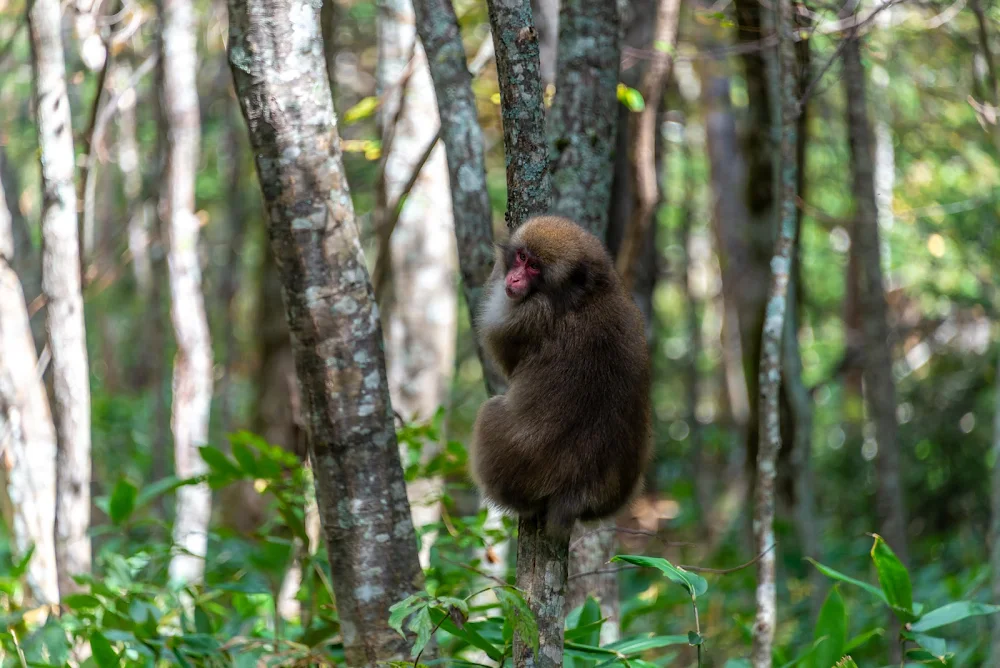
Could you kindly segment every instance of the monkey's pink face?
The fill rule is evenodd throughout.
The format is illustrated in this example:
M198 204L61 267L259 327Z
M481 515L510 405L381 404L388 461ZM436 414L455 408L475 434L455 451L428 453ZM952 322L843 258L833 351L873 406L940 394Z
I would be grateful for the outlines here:
M528 251L522 248L517 250L505 278L505 287L507 296L512 299L521 300L531 293L541 274L541 266L537 258Z

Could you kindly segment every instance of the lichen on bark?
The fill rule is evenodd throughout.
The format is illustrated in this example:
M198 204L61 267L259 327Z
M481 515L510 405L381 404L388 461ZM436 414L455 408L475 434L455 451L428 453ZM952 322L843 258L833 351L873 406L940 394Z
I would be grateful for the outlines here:
M347 663L356 667L405 657L408 643L388 626L388 607L422 587L415 538L399 458L387 386L380 323L342 163L340 144L326 71L320 25L320 4L307 0L230 0L230 61L238 96L249 130L268 215L271 246L278 264L303 402L319 507L330 561Z

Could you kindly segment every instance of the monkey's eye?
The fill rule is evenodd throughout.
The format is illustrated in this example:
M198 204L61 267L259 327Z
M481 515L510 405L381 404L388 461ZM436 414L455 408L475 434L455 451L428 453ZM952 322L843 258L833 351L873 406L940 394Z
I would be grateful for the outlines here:
M531 271L536 273L540 271L538 263L533 260L526 263L526 268Z
M516 256L517 261L522 263L526 262L526 255L523 250L518 250Z

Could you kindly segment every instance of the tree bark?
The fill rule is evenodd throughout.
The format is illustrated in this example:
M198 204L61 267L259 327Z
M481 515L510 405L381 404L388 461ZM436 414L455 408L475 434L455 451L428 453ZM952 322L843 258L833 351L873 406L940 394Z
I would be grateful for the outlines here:
M531 5L534 24L538 33L540 70L543 88L556 84L557 56L560 26L559 20L560 10L560 0L532 0Z
M533 24L530 3L526 0L488 0L489 17L495 46L504 140L507 182L507 206L505 217L508 229L513 231L531 216L549 211L552 192L539 60L538 34Z
M778 456L782 443L779 402L782 361L781 347L786 313L792 251L796 238L798 169L797 133L799 110L799 101L794 32L793 0L779 0L776 10L776 28L778 35L779 92L781 101L779 202L780 206L779 232L771 262L772 272L761 339L761 351L759 385L760 429L757 459L753 523L756 552L761 555L757 563L756 616L752 632L751 662L754 668L770 668L777 620L776 593L776 562L774 530L775 483Z
M417 42L414 9L411 0L393 0L380 5L377 80L383 100L379 113L384 148L388 146L384 172L386 203L397 203L416 169L421 171L408 195L386 248L381 249L380 262L389 262L391 278L390 294L382 305L386 331L386 360L390 394L394 408L407 420L428 421L446 401L454 367L457 326L457 298L454 278L456 262L451 196L444 146L437 145L421 168L421 160L429 144L436 141L440 124L433 84L424 50ZM443 479L439 477L417 479L407 485L414 525L419 528L439 522ZM430 532L421 536L420 565L427 567L436 533ZM425 461L435 454L437 444L425 443L422 456ZM412 71L403 82L410 54L413 58Z
M473 331L477 331L477 319L484 286L491 272L493 260L493 240L492 213L486 182L484 136L480 126L462 39L451 0L415 0L414 7L418 34L426 54L435 90L441 124L440 135L445 148L462 285ZM505 381L480 348L476 335L477 346L488 393L492 395L504 392Z
M9 530L16 558L21 558L34 548L26 576L32 599L39 604L56 604L60 598L55 547L56 461L56 434L38 364L24 296L13 262L15 251L13 224L4 189L0 183L0 487L3 491L0 501L5 522Z
M873 170L874 142L867 109L865 74L861 59L859 35L856 30L844 37L848 40L843 50L845 95L847 102L847 128L849 137L855 206L853 241L861 277L860 283L864 358L864 392L870 417L874 424L877 447L876 468L877 473L876 504L881 534L903 562L908 563L908 546L906 536L906 517L901 478L901 460L896 409L896 393L892 370L892 356L879 244L878 211Z
M508 200L504 219L512 232L533 215L547 212L550 203L551 191L537 40L537 33L533 25L530 5L527 0L488 0L489 16L495 44L505 148ZM519 521L516 581L537 619L539 632L539 653L535 654L531 640L515 632L513 647L514 663L517 668L553 668L563 665L564 598L567 578L568 540L554 540L545 533L544 521L523 518Z
M613 181L615 176L614 159L619 117L616 91L620 59L620 18L616 2L597 3L580 0L570 0L562 2L559 12L558 66L556 72L556 96L547 117L547 128L552 176L552 213L571 218L602 239L607 239ZM619 635L618 577L613 573L603 573L575 579L568 583L565 608L567 613L593 596L599 601L603 616L608 620L602 628L602 642L613 642ZM614 556L615 531L598 531L577 522L570 542L576 544L569 556L568 573L582 573L598 570ZM615 521L609 520L600 526L613 527Z
M643 250L643 241L647 239L649 226L654 224L654 212L659 199L659 175L656 166L656 154L657 116L666 86L671 74L673 62L673 51L676 45L680 6L680 0L658 0L656 14L656 26L653 45L657 55L642 76L640 91L645 102L644 109L630 118L630 134L632 142L628 152L635 180L635 200L632 211L632 218L617 255L617 267L627 288L631 289L634 285Z
M248 126L269 220L269 235L282 280L284 300L307 423L310 453L322 523L328 549L346 659L350 666L373 666L384 661L404 659L408 643L388 626L388 607L422 587L422 577L398 453L381 343L382 334L343 166L329 84L326 79L318 5L300 0L230 0L229 58L241 107Z
M60 4L55 0L37 0L30 5L28 16L33 57L38 139L41 156L43 195L42 221L43 255L42 289L47 301L46 321L49 345L52 356L53 410L58 449L55 530L60 594L77 589L71 575L90 572L91 560L89 530L90 510L90 388L81 282L76 194L73 181L75 160L70 109L66 90L65 65L60 29Z
M160 8L162 27L160 65L162 69L162 97L168 134L164 189L160 196L159 213L167 239L167 256L171 298L170 313L177 345L174 364L171 427L174 439L175 474L182 479L202 475L208 470L198 449L207 443L213 382L212 351L202 288L201 272L197 251L200 223L195 214L195 181L199 160L200 125L196 78L197 58L194 26L194 10L190 0L161 0ZM199 581L203 577L211 509L211 492L206 482L178 488L172 539L180 551L170 561L169 574L172 581L186 583Z
M612 184L614 175L613 163L618 117L617 85L620 56L618 11L616 2L594 2L587 0L562 0L559 17L558 67L556 74L556 96L547 118L547 128L552 177L551 213L568 217L602 239L606 237Z

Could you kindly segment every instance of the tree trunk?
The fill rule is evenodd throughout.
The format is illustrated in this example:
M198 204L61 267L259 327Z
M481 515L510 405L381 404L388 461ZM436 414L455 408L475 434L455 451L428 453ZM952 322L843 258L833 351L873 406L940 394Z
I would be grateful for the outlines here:
M492 212L486 182L483 132L479 124L476 100L471 87L471 76L466 62L464 46L451 0L416 0L414 7L419 37L426 54L435 90L441 124L441 139L445 147L462 285L474 335L478 325L476 321L484 286L491 272L493 260ZM477 346L488 394L503 393L505 382L492 363L483 354L476 335Z
M505 219L509 230L514 231L530 217L547 211L550 203L551 191L537 36L533 25L530 4L525 0L488 0L489 17L495 46L503 126L508 198ZM567 578L568 540L554 540L545 533L544 521L522 518L519 522L516 584L524 594L539 624L539 653L535 654L531 641L515 631L513 645L514 664L518 668L553 668L562 665L563 652L564 597Z
M377 80L383 102L378 114L385 148L384 190L387 208L393 210L404 195L406 199L386 248L381 248L379 261L391 266L391 290L382 307L386 331L386 361L390 394L394 408L405 420L428 421L447 400L454 365L457 328L457 298L454 278L456 261L451 198L444 146L437 146L422 166L422 158L430 143L436 141L440 126L434 89L424 49L417 43L414 10L411 0L394 0L381 6L379 18ZM407 485L414 525L419 528L439 522L442 478L417 479ZM421 565L426 568L436 533L422 535L420 555ZM437 444L425 443L422 455L425 462L436 453ZM408 195L402 191L417 170L421 171ZM407 79L405 74L411 53L414 63Z
M607 239L614 171L614 154L619 119L616 89L620 58L620 18L616 2L595 3L578 0L564 0L559 9L558 66L556 72L556 95L546 120L552 175L552 213L569 217L602 239ZM620 635L618 581L614 572L573 579L568 585L564 609L567 613L593 596L599 601L606 622L601 629L602 642L613 642ZM571 541L576 546L569 554L568 572L576 574L598 570L614 556L615 531L602 531L577 523ZM599 526L613 529L615 520L608 520Z
M568 217L603 240L607 232L611 191L614 174L613 158L618 120L617 84L620 57L619 18L616 2L593 2L586 0L563 0L560 7L558 61L556 77L556 97L546 119L552 177L551 213Z
M0 498L4 520L9 530L16 559L20 559L34 548L26 576L32 599L39 604L56 604L60 597L54 538L56 493L56 435L37 359L25 301L13 262L15 251L13 223L3 187L0 183L0 489L4 490Z
M538 34L540 70L543 88L556 84L557 54L559 40L560 22L560 0L532 0L531 4L534 23Z
M776 589L776 562L774 528L775 485L778 456L782 443L779 398L782 363L781 346L785 320L792 251L796 238L798 169L797 132L799 109L799 98L794 33L793 0L779 0L776 10L776 27L779 42L778 51L781 110L779 202L780 206L780 228L771 263L772 275L767 297L766 312L762 334L759 384L760 428L757 459L753 522L756 553L761 555L757 563L756 614L752 635L751 661L754 668L770 668L773 660L772 651L777 622Z
M191 0L161 0L160 9L162 25L160 65L162 69L162 96L168 132L165 178L159 206L160 218L167 237L167 256L171 298L171 316L177 347L174 365L171 427L174 439L175 474L181 478L197 476L208 471L198 449L207 443L213 380L212 353L197 250L200 223L195 214L195 182L199 161L200 124L196 80L197 57L194 27L195 17ZM178 488L173 534L173 541L180 551L170 562L170 580L181 583L198 582L203 577L211 507L211 492L206 482Z
M372 666L388 660L403 660L409 643L388 626L388 607L421 588L421 572L399 459L381 344L382 334L341 157L340 144L323 55L319 5L301 0L230 0L229 58L241 107L248 125L269 221L269 235L282 280L284 300L307 423L317 497L328 550L346 660L350 666Z
M60 592L64 594L77 589L71 575L90 572L91 560L89 530L90 512L90 389L81 282L76 194L73 181L75 160L70 109L66 89L64 57L60 29L60 4L55 0L36 0L30 7L28 16L33 57L38 139L41 156L43 195L42 221L43 255L42 289L48 303L46 320L52 364L54 422L58 447L55 533Z
M673 52L676 45L681 0L658 0L653 47L657 55L643 74L640 84L640 91L645 101L645 107L630 118L630 134L632 143L629 149L629 157L635 181L634 201L631 220L617 255L617 267L627 288L634 288L643 251L643 242L647 239L649 227L654 224L654 212L660 196L659 177L656 161L656 136L658 132L658 113L673 67Z
M908 564L905 510L901 478L901 461L896 410L896 394L893 376L887 307L884 290L879 244L878 211L873 170L874 144L867 111L865 75L861 60L859 34L855 31L844 37L847 41L843 51L845 92L847 103L847 127L849 136L855 205L853 241L861 277L860 294L864 356L864 392L870 418L874 424L877 447L876 467L877 473L876 502L881 534L903 562Z

